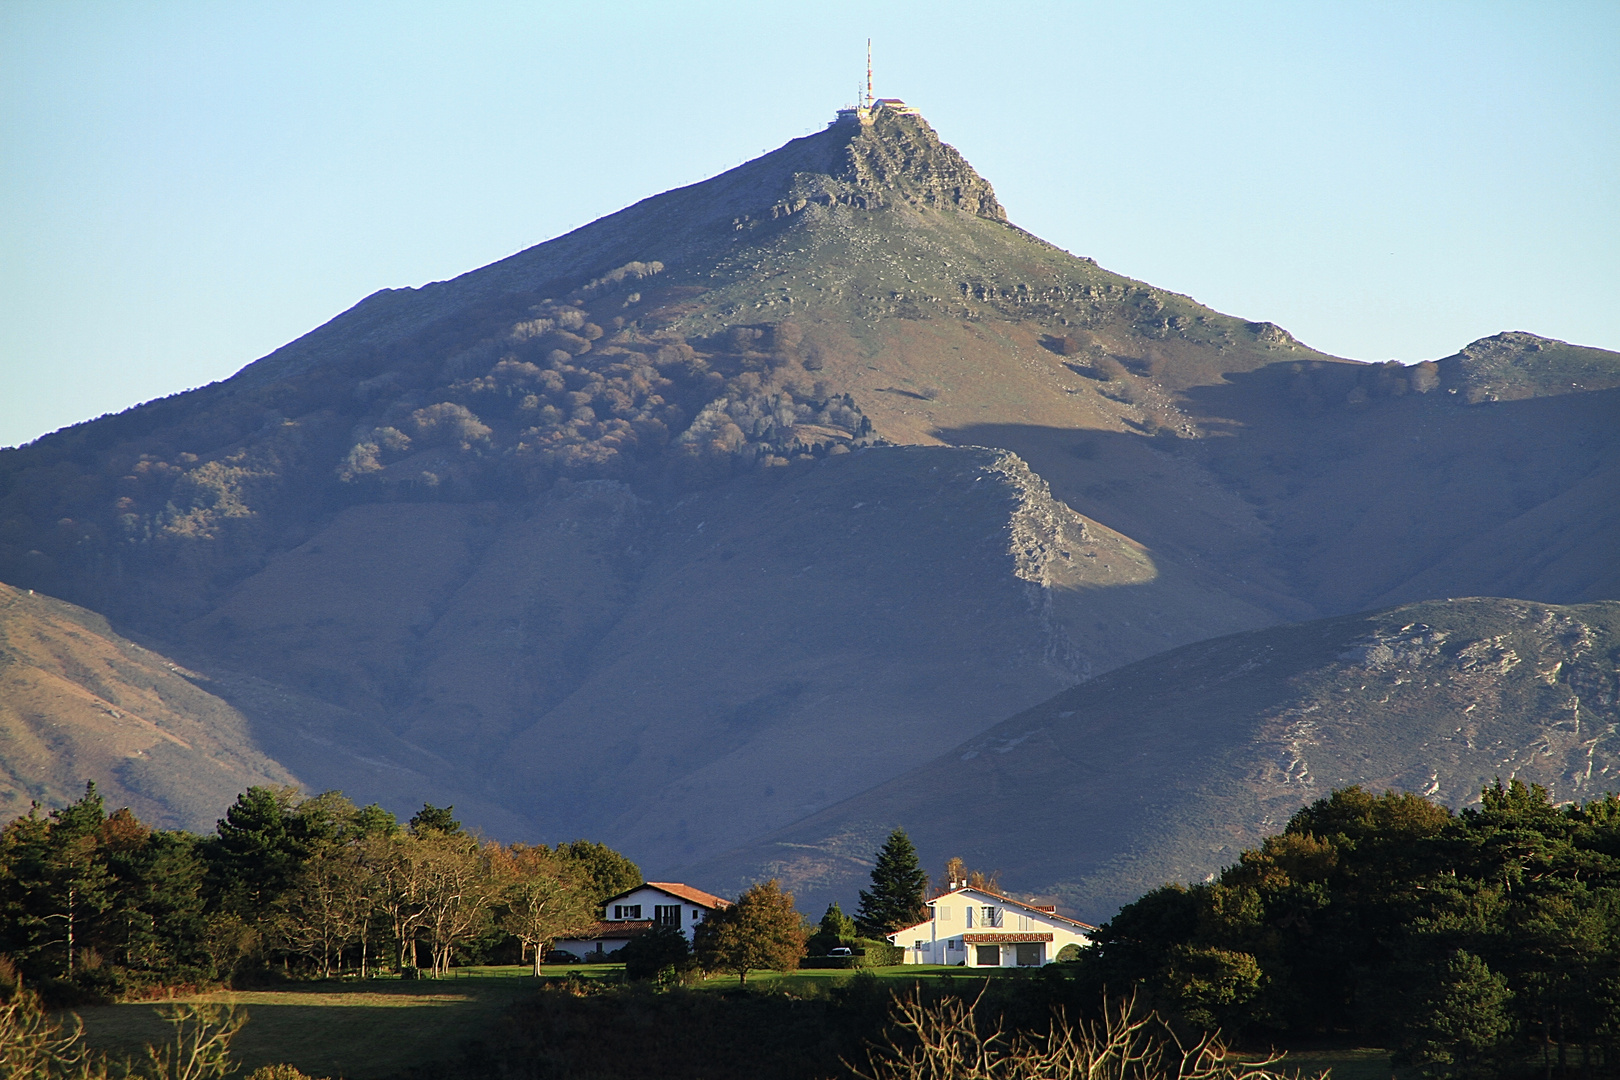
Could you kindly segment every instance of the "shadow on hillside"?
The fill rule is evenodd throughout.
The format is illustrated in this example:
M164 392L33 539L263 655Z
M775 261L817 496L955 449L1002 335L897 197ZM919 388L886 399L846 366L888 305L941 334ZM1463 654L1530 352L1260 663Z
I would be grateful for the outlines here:
M1620 565L1620 538L1592 524L1615 513L1620 494L1597 481L1620 462L1620 389L1473 405L1441 388L1425 394L1364 394L1378 366L1321 365L1326 375L1280 363L1180 393L1173 421L1191 421L1203 437L1189 438L1172 422L1151 426L1156 435L1012 424L969 425L936 433L953 444L997 446L1020 454L1072 508L1162 553L1218 569L1234 577L1233 592L1293 619L1361 610L1396 594L1420 574L1425 596L1495 594L1503 573L1523 598L1564 603L1600 599L1614 591L1602 564ZM1512 539L1505 534L1491 576L1482 573L1477 555L1459 563L1459 549L1517 521ZM1583 537L1567 553L1547 552L1534 541L1574 531Z

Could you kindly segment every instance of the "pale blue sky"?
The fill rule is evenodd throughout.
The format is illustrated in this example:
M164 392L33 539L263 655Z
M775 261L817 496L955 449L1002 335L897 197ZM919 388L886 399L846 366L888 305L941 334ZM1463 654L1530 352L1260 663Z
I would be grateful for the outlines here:
M1014 222L1080 255L1239 316L1276 321L1316 348L1364 360L1433 358L1506 328L1620 350L1620 3L687 3L223 3L0 0L0 445L226 376L375 291L450 277L561 233L650 194L709 176L821 126L855 93L867 35L875 39L879 94L908 99L994 183Z

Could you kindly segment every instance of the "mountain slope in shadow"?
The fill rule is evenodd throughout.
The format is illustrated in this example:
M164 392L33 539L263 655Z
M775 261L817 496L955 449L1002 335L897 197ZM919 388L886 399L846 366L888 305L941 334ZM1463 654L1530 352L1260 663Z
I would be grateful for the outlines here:
M776 875L812 908L828 899L847 899L886 831L903 822L928 864L959 855L972 866L999 870L1006 888L1055 900L1089 921L1107 918L1120 904L1165 881L1200 881L1282 824L1301 806L1349 783L1419 792L1458 807L1478 802L1480 788L1500 776L1544 784L1561 800L1592 797L1620 784L1620 602L1567 606L1478 598L1438 601L1254 631L1185 646L1111 672L1028 709L894 780L778 832L771 840L685 870L720 885Z

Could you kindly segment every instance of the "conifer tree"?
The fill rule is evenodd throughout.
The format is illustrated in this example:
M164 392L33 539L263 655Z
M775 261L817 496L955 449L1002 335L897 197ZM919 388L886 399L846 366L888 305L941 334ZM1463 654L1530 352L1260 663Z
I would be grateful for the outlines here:
M1506 1006L1513 996L1504 977L1492 971L1481 958L1458 949L1440 972L1439 987L1411 1024L1410 1041L1402 1062L1420 1065L1425 1075L1470 1077L1490 1075L1498 1071L1498 1054L1513 1025Z
M871 937L880 937L923 920L927 914L925 902L927 875L922 869L916 851L904 829L896 827L878 853L871 875L872 889L860 891L856 922L862 932Z
M423 807L409 821L408 826L411 832L418 835L430 830L449 835L460 834L462 824L452 816L453 806L437 807L429 803L424 803Z

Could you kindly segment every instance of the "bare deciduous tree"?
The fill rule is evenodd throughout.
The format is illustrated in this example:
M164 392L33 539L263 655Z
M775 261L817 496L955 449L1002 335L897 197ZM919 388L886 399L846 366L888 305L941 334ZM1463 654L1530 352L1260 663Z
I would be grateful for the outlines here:
M436 978L447 973L454 948L475 936L489 921L495 884L489 868L489 854L472 837L430 831L412 838L415 859L421 876L422 924L427 934L431 952L432 973Z
M359 843L328 846L312 855L301 869L288 895L284 898L276 922L279 935L288 948L314 960L323 978L328 978L347 947L364 941L372 916L375 875L363 857Z
M586 933L594 926L597 916L595 896L589 881L574 863L545 848L516 844L505 850L494 848L490 852L493 871L500 884L499 926L519 939L526 949L532 949L534 975L540 975L544 953L556 938Z

